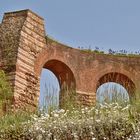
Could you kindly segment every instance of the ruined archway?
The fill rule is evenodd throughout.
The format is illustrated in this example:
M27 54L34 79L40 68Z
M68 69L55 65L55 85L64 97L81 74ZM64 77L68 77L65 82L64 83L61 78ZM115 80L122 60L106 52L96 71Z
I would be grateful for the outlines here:
M73 72L71 70L66 64L58 60L52 59L54 60L50 60L45 63L43 67L44 69L48 69L50 71L55 75L58 80L60 88L60 92L59 103L60 107L63 106L64 103L67 99L68 94L67 96L65 95L67 91L70 95L74 90L75 92L76 86L76 84Z
M125 75L121 73L113 72L109 73L108 73L104 75L101 77L100 78L98 81L97 87L96 88L96 92L98 88L102 85L106 83L111 82L117 83L124 87L128 93L129 94L129 98L132 99L132 97L135 97L135 88L136 90L135 85L131 79Z
M0 68L6 72L8 79L12 88L14 99L14 103L16 107L27 108L28 105L32 109L36 108L38 104L38 99L40 91L39 85L41 85L39 81L42 68L46 68L53 72L56 76L58 80L62 92L65 86L69 89L76 89L77 94L84 99L84 104L94 103L97 88L104 83L109 82L115 82L121 84L128 92L131 97L137 94L139 97L140 85L140 57L133 56L129 57L127 56L100 54L83 51L71 47L58 42L46 36L44 25L44 21L41 17L29 10L22 10L24 11L9 12L5 14L2 22L0 28L0 33L1 37L0 42L1 52L5 56L1 58ZM9 48L11 51L10 60L4 48Z

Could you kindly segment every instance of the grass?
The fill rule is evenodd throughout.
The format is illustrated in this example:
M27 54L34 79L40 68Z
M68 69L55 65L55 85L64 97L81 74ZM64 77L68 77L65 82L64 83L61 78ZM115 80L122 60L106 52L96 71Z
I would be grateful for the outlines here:
M66 104L65 109L52 110L48 112L42 112L38 111L32 115L30 112L21 112L20 110L14 113L10 113L0 118L0 140L14 140L12 139L19 140L58 140L133 140L134 138L139 139L140 137L140 101L136 100L131 104L128 102L123 104L119 104L116 100L108 103L105 102L101 104L100 103L96 106L88 107L77 106L74 102L75 102L74 98L70 97ZM69 95L68 91L66 95Z
M30 120L31 118L31 113L29 112L25 112L18 110L20 111L15 112L11 112L5 115L0 118L0 130L4 129L2 128L7 129L10 125L14 125L13 126L15 125L18 126L19 125L23 122L27 120Z
M31 113L27 111L25 112L18 110L15 112L9 111L8 114L3 115L0 119L0 140L135 140L133 139L140 140L140 102L138 98L132 102L121 102L127 98L124 96L120 96L117 92L116 87L112 87L110 92L114 92L112 91L113 89L116 94L113 98L110 98L114 100L109 101L110 97L104 96L108 99L101 103L99 103L95 106L85 107L81 105L77 105L75 101L77 100L76 94L72 91L67 91L69 90L64 91L65 96L61 100L66 104L62 104L62 109L57 109L51 105L51 109L47 112L43 111L38 111L35 113ZM54 94L48 98L54 99ZM105 93L107 96L106 92ZM54 109L56 110L51 110Z
M118 140L133 139L133 137L140 137L139 131L140 119L140 110L137 109L135 105L131 105L129 104L125 106L121 106L117 103L105 104L97 107L74 108L70 110L57 110L53 111L48 114L44 112L40 113L33 114L25 113L18 112L14 114L10 114L1 118L0 121L0 139L3 140L21 139L46 140L93 140Z

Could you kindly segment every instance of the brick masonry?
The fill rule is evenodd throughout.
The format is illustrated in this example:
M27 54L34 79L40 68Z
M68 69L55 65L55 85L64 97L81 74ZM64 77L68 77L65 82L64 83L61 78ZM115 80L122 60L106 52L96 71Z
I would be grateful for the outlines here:
M40 77L41 71L43 67L48 69L52 71L56 76L60 84L60 88L62 89L64 84L71 88L75 89L80 97L79 99L86 105L90 104L95 103L96 99L96 91L98 87L102 84L106 82L116 82L124 86L127 90L130 96L140 93L140 57L117 56L102 54L91 53L76 49L70 47L60 43L47 38L44 27L44 21L41 17L29 10L20 11L5 13L1 24L0 25L0 68L6 72L14 93L14 102L15 106L22 108L26 108L28 107L35 108L38 106L38 102L40 90Z

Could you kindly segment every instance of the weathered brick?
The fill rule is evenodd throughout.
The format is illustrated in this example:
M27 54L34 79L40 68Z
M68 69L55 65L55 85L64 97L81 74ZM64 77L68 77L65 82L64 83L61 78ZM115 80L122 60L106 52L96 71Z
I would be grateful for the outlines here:
M69 90L75 90L79 98L78 102L82 102L83 105L90 105L95 104L96 100L96 92L98 87L106 82L116 82L124 86L127 90L130 96L133 96L136 92L140 91L140 57L116 56L109 55L105 54L101 54L91 53L72 48L49 38L46 39L46 35L44 25L44 21L41 17L29 10L6 13L0 25L0 68L4 70L6 73L13 91L15 100L15 108L27 108L27 106L31 106L31 108L35 108L38 104L38 102L40 91L40 75L43 67L52 71L56 76L59 82L61 90L61 94L60 95L66 97L63 93L65 84Z

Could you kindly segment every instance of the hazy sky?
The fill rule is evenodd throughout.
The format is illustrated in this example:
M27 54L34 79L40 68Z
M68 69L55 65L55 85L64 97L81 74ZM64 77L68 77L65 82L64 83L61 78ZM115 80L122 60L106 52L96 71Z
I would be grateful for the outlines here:
M85 47L89 47L89 46L93 47L97 46L102 49L107 50L111 48L115 50L123 49L130 50L136 50L136 51L140 50L140 0L22 0L0 0L0 17L2 18L4 12L25 9L30 9L37 13L45 19L46 29L46 33L58 40L73 47L79 47L77 46Z

